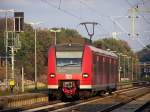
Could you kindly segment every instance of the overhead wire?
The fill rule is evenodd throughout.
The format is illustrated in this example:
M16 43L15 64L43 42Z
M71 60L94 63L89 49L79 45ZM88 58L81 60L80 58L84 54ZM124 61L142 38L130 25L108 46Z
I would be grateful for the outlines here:
M87 7L88 9L89 7L89 11L90 10L95 13L96 13L96 15L100 13L96 11L98 10L96 10L88 5L84 2L80 0L79 0L81 4ZM108 33L110 32L106 32L108 31L103 27L103 25L99 23L98 25L102 26L101 27L100 29L99 27L97 28L101 30L101 28L104 32ZM102 17L101 18L107 17L107 16L100 14L102 15L98 15L98 18Z
M60 9L61 4L61 0L59 1L59 5L58 9Z
M53 5L55 4L50 3L50 0L49 2L46 0L41 0L41 1L50 6L54 8L59 10L64 13L75 18L80 21L82 19L84 19L66 10L61 8L60 5L61 7L61 0L60 0L59 5L60 6Z
M141 45L145 48L149 50L150 50L150 48L149 48L142 42L143 41L139 39L141 38L137 38L137 42L141 44L139 45ZM134 6L127 0L126 1L130 7L136 7ZM145 20L145 17L143 15L139 14L143 17L144 17ZM146 22L147 22L147 21L146 20ZM149 23L148 22L148 24L149 24Z
M114 22L116 26L117 25L123 32L127 33L127 32L123 26L118 22L113 19L115 17L113 17L106 15L102 15L104 14L99 15L99 12L96 12L98 11L88 5L84 2L80 0L80 3L89 8L89 10L90 10L95 13L96 13L96 16L98 14L99 19L100 17L103 18L109 18L113 24ZM110 33L106 31L104 27L101 25L102 29L107 33L110 34Z
M61 8L61 2L63 1L60 0L59 2L59 6L57 6L51 3L46 0L41 0L41 1L54 8L59 10L64 13L66 13L66 14L75 18L79 20L83 19L80 15L80 17L68 11ZM123 32L127 32L122 26L115 21L109 16L105 16L105 17L109 17L112 22L116 24L116 25L120 27L120 28ZM93 8L92 8L82 1L80 0L80 2L81 4L86 6L91 10L96 13L98 12ZM98 25L101 25L103 30L106 32L104 28L101 24ZM100 14L99 17L102 17ZM109 35L111 34L109 33L108 33ZM128 2L128 1L127 0L127 2ZM104 17L104 16L103 15L103 17Z
M108 16L104 16L98 15L101 17L109 17L111 21L119 27L123 32L128 34L128 33L120 23L116 22L113 18L114 17ZM93 8L87 5L87 4L80 0L80 4L81 3L86 6L92 11L95 13L99 14L100 13L96 13L98 12ZM149 49L150 50L142 41L143 40L138 39L137 41L145 48ZM150 24L148 20L147 22L147 19L142 15L141 15L146 22ZM127 3L131 6L128 0L127 1ZM132 5L132 7L133 7L133 6Z
M150 24L150 22L146 19L144 15L140 14L140 15L145 21L146 22L149 24ZM135 6L131 4L128 0L125 0L127 4L131 7L135 7ZM136 4L136 7L138 7L138 4ZM143 0L143 2L144 2L144 1Z
M75 18L80 21L83 20L84 20L80 15L80 17L72 13L71 12L61 8L61 6L62 0L59 1L59 6L57 6L53 4L46 0L41 0L41 1L50 6L54 8L59 10L64 13ZM120 29L124 31L125 31L121 25L117 22L113 20L112 20L110 16L100 15L97 16L100 17L105 17L110 18L111 21L116 23L117 27L118 25ZM97 13L98 15L98 12L93 8L88 5L82 1L80 0L80 2L81 4L86 6L87 7L93 12ZM106 31L102 24L99 24L104 32L106 32L109 34L111 33L107 32L107 30ZM100 27L99 29L101 30Z
M143 41L139 39L141 38L137 38L137 40L142 46L148 50L150 50L149 46L148 48L147 46L148 45L146 45L142 42Z

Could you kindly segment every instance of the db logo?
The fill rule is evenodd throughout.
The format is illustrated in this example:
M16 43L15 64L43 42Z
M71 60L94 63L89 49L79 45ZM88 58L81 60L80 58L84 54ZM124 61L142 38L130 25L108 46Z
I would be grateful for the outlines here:
M67 79L72 79L72 75L70 74L66 74L65 77Z

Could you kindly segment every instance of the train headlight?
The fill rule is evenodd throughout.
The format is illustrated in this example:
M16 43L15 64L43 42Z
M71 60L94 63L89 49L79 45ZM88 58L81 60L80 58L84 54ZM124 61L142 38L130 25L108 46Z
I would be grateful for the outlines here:
M53 73L49 75L51 76L49 77L54 78L55 76L55 74Z
M83 77L86 78L89 76L87 73L83 73Z

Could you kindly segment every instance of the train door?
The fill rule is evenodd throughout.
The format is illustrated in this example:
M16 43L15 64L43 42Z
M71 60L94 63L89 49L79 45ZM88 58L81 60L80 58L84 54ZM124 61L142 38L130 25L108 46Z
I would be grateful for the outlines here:
M119 73L118 68L118 62L115 58L114 61L114 83L117 83L118 79L119 81L118 76L118 71Z
M114 75L114 67L113 62L114 64L113 58L110 58L109 68L110 66L109 70L110 68L109 79L109 84L112 84L113 83Z
M102 63L102 70L103 68L102 73L102 83L104 86L105 82L105 77L106 73L105 66L106 61L104 56L102 56L103 63L102 61L103 65Z
M96 57L96 84L99 84L100 82L100 76L99 72L100 70L99 65L99 61L100 59L98 54Z
M111 83L114 83L114 76L115 72L114 67L115 69L114 61L113 57L111 60Z
M96 63L97 59L96 61L97 58L95 54L93 52L93 69L92 67L93 71L92 80L92 84L95 85L96 83L96 78L97 80L96 75L96 70L97 66L96 68Z
M109 78L110 70L109 72L110 68L110 66L109 62L110 64L109 60L110 62L109 57L106 57L105 68L105 74L106 72L105 77L105 84L108 85L109 83Z
M99 83L102 84L103 84L103 56L100 56L99 59Z
M109 70L108 75L108 83L106 84L110 85L111 83L111 58L108 58L108 72Z

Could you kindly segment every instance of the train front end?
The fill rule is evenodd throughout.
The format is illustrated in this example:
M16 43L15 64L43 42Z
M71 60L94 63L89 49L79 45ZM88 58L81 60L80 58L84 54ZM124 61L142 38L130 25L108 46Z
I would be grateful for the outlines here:
M91 68L90 70L91 65L90 58L90 52L88 53L86 49L83 45L75 44L66 44L62 45L52 46L49 51L48 58L48 83L49 95L51 96L55 96L60 99L60 98L71 97L79 97L79 91L82 89L89 89L90 86L91 88L91 79L90 73L91 75ZM86 52L86 56L85 54Z

